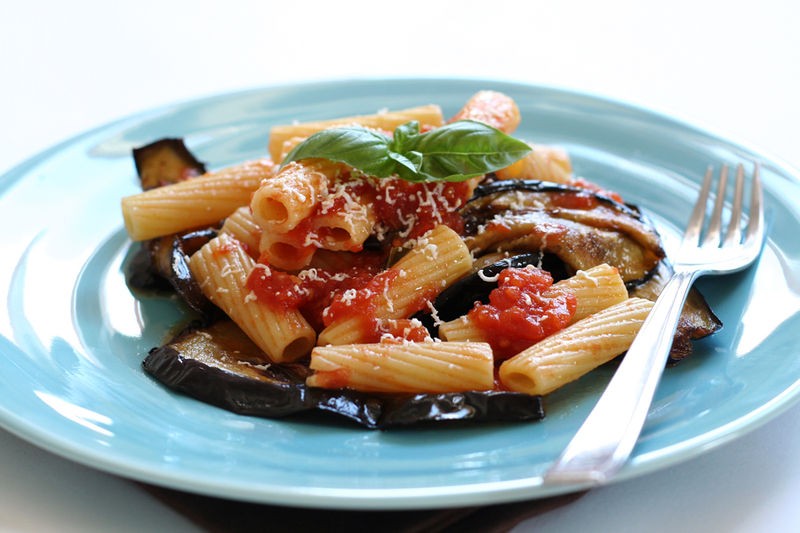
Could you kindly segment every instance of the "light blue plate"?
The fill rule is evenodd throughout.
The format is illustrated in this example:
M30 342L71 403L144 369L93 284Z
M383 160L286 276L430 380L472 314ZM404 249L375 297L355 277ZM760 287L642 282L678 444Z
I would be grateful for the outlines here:
M770 236L758 266L737 275L701 281L702 289L726 326L720 333L698 343L692 358L666 372L640 440L620 480L680 462L745 433L787 408L799 396L800 266L800 187L797 173L760 154L651 112L592 96L519 84L466 80L391 80L332 82L280 87L220 96L160 109L111 124L66 142L34 158L0 178L0 225L3 229L0 292L5 309L0 316L0 420L3 427L41 447L84 464L146 482L229 498L281 504L337 508L418 508L483 504L542 497L582 487L543 487L539 477L571 437L608 380L611 368L604 368L547 398L548 418L541 422L377 432L351 426L246 418L170 392L144 374L139 364L147 350L160 343L180 315L172 301L152 298L136 302L124 284L121 268L129 243L122 228L119 198L138 191L130 149L164 136L180 136L212 168L263 155L271 125L437 103L451 116L474 91L490 87L511 94L520 105L524 122L517 135L537 142L562 144L571 154L577 173L622 193L628 201L642 205L654 217L669 245L685 222L706 165L760 160L769 210Z

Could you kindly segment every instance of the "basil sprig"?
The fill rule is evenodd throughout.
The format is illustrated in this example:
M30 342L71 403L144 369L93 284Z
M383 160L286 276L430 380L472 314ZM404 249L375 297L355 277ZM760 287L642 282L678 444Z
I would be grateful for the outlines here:
M433 181L461 181L507 167L527 154L531 149L527 144L483 123L470 120L460 120L421 134L418 121L409 122L397 127L392 138L362 127L340 127L317 132L295 147L286 157L283 164L310 158L319 158L343 163L355 168L366 174L378 177L387 177L395 175L412 182Z

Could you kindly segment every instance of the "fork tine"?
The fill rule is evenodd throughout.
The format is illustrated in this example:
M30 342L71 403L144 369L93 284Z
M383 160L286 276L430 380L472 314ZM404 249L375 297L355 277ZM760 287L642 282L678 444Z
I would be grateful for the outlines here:
M695 204L684 234L683 241L685 243L697 242L701 233L707 207L707 203L711 186L713 179L713 166L708 166L697 200Z
M763 241L765 233L763 230L764 223L763 202L763 195L760 174L760 167L757 162L755 165L752 183L751 192L749 220L746 232L746 242L750 243L756 240Z
M727 185L728 171L728 166L723 164L720 171L720 177L717 185L717 189L715 195L715 201L706 235L702 243L702 247L715 247L719 246L721 237L722 215Z
M737 244L741 241L741 225L740 221L742 214L743 188L744 184L744 168L742 164L738 164L736 172L734 195L729 222L723 246L727 246Z

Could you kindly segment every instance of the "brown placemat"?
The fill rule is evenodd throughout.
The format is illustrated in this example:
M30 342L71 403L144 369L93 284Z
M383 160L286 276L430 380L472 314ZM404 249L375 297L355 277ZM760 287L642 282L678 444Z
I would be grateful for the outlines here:
M151 494L170 507L183 515L199 527L211 533L244 532L345 532L350 533L380 531L389 531L401 533L447 533L459 531L471 531L493 533L505 533L524 520L572 502L581 497L585 493L576 493L543 499L496 505L416 511L348 511L296 508L236 501L189 493L149 485L140 484Z

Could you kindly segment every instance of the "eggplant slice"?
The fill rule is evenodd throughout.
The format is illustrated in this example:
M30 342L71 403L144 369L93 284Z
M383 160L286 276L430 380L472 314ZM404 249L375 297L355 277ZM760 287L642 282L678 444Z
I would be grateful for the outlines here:
M669 363L676 363L690 354L692 350L691 341L705 337L714 333L722 328L722 322L713 312L700 291L693 287L690 291L682 311L669 356ZM655 301L672 273L672 268L667 261L661 261L656 270L646 282L628 291L630 296L643 298Z
M128 284L133 288L159 290L171 287L190 308L205 318L215 317L218 312L216 306L205 297L189 269L189 257L206 243L217 235L217 231L214 227L180 234L170 235L143 242L139 251L127 266L126 277Z
M572 273L604 263L617 267L626 284L637 284L645 281L665 256L657 230L636 209L585 189L557 184L526 180L508 180L495 182L477 188L475 194L462 210L467 232L466 243L474 255L490 252L524 252L547 253L557 256Z
M206 166L190 152L181 138L164 138L133 150L133 156L137 172L141 182L142 189L147 190L181 181L204 174L206 170Z
M223 320L202 329L191 326L165 345L151 350L143 363L144 370L171 389L236 413L271 418L307 413L331 413L372 429L379 429L444 421L483 422L537 420L545 418L541 397L505 391L477 391L437 394L371 394L347 390L329 390L306 387L305 380L310 371L304 364L265 364L265 356L231 321Z
M473 197L462 210L467 230L467 245L475 256L499 251L514 254L526 252L555 256L563 262L568 275L604 263L617 267L631 295L655 300L672 271L666 260L660 237L651 222L634 206L620 203L600 194L581 188L529 180L492 181L477 188ZM714 314L699 291L693 288L683 310L670 355L670 362L679 361L691 352L691 341L710 335L722 327L721 321Z

